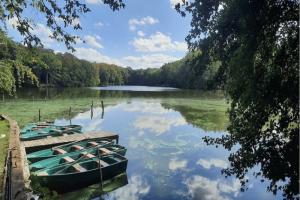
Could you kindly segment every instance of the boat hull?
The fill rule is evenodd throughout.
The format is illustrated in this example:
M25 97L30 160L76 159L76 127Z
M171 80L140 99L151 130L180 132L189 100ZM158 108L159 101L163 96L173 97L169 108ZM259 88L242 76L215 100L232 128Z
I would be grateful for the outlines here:
M52 175L44 176L37 176L37 180L40 182L41 186L47 187L51 190L54 190L60 193L74 190L91 185L96 183L100 183L101 181L100 168L95 169L84 172L65 174ZM102 181L110 179L122 173L126 172L128 160L124 160L124 161L102 168Z

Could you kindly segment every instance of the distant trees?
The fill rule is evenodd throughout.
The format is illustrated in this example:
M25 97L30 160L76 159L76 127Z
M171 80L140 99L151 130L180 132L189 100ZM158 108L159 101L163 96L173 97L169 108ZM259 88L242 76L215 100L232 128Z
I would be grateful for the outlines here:
M213 89L222 88L222 86L217 80L217 73L220 66L220 62L218 61L208 64L204 62L205 58L201 51L196 51L187 54L183 59L173 62L165 64L160 68L151 68L147 69L131 70L128 82L128 84L133 85L163 86L168 86L173 87L195 89Z
M93 63L83 60L78 59L70 53L60 54L62 53L56 54L51 50L40 48L36 48L28 49L27 47L17 44L7 37L4 32L0 32L0 91L8 94L13 95L18 88L31 86L36 87L40 85L48 85L56 87L70 87L93 86L99 85L99 79L98 72Z
M128 81L130 70L129 68L125 68L114 65L103 63L98 63L100 64L95 64L96 69L98 70L99 76L101 83L101 85L105 86L106 85L123 85L128 83Z

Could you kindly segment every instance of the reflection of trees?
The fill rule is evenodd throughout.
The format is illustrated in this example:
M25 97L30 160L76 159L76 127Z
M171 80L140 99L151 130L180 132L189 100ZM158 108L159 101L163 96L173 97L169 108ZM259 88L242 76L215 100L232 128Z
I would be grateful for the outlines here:
M185 105L178 103L162 103L162 106L167 109L172 109L181 113L181 114L189 124L193 124L192 125L205 130L208 131L221 131L226 130L226 127L228 122L228 118L225 113L224 109L212 108L206 108L205 106L201 106L201 102L200 100L197 107L197 105L193 106L189 105L190 104Z
M229 159L231 166L221 171L226 175L236 175L240 180L244 187L247 181L246 175L249 169L257 165L261 168L253 174L262 177L261 181L270 180L270 183L267 189L275 194L278 190L282 190L284 196L290 199L295 198L295 195L299 194L299 124L294 122L299 120L297 109L294 110L289 107L283 107L276 109L269 110L271 114L262 109L260 104L253 105L246 109L242 106L232 109L230 113L230 122L229 131L231 134L215 139L207 137L204 140L209 144L218 144L222 145L230 151L235 144L239 144L240 148L235 152L230 154ZM269 118L265 116L270 116Z

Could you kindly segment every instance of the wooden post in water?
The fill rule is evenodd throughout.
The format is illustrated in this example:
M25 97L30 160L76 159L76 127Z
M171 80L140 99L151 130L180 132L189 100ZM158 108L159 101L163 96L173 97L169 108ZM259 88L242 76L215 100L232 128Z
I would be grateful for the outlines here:
M41 110L39 108L39 123L41 120Z
M71 118L71 105L69 108L69 118Z
M71 105L69 108L69 117L70 125L72 125L71 118Z
M3 91L2 96L2 101L5 102L5 96Z
M91 109L91 120L93 117L93 102L92 100Z
M104 105L103 101L101 101L102 111L101 119L105 118L104 117Z
M104 105L103 101L101 101L102 111L103 113L104 111Z

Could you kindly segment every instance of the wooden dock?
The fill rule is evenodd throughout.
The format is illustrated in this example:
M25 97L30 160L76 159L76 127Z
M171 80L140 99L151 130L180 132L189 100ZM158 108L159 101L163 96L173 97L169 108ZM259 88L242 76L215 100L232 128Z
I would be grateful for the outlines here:
M1 117L8 121L10 125L9 150L8 151L7 160L4 171L4 199L22 200L26 199L25 192L25 186L26 182L25 177L28 178L29 176L29 168L26 169L26 163L27 163L25 151L19 139L20 130L16 121L11 119L7 116L1 115Z
M22 200L26 199L26 192L30 187L30 182L29 178L30 174L27 160L26 153L36 150L51 147L70 142L83 140L86 139L94 139L99 138L116 140L117 144L120 137L116 134L102 131L98 132L91 132L80 134L68 135L57 137L48 137L48 138L30 141L20 141L19 137L20 135L20 130L16 121L4 115L0 115L0 117L5 119L9 122L10 126L10 130L9 147L8 152L7 159L4 171L4 189L3 187L4 195L4 199Z
M118 135L110 132L99 131L97 132L89 132L81 134L75 134L62 136L56 137L50 137L38 140L24 141L21 142L25 148L27 152L30 152L34 151L38 149L43 149L67 143L77 141L88 139L97 139L99 138L116 140L118 144L118 139L119 139Z

